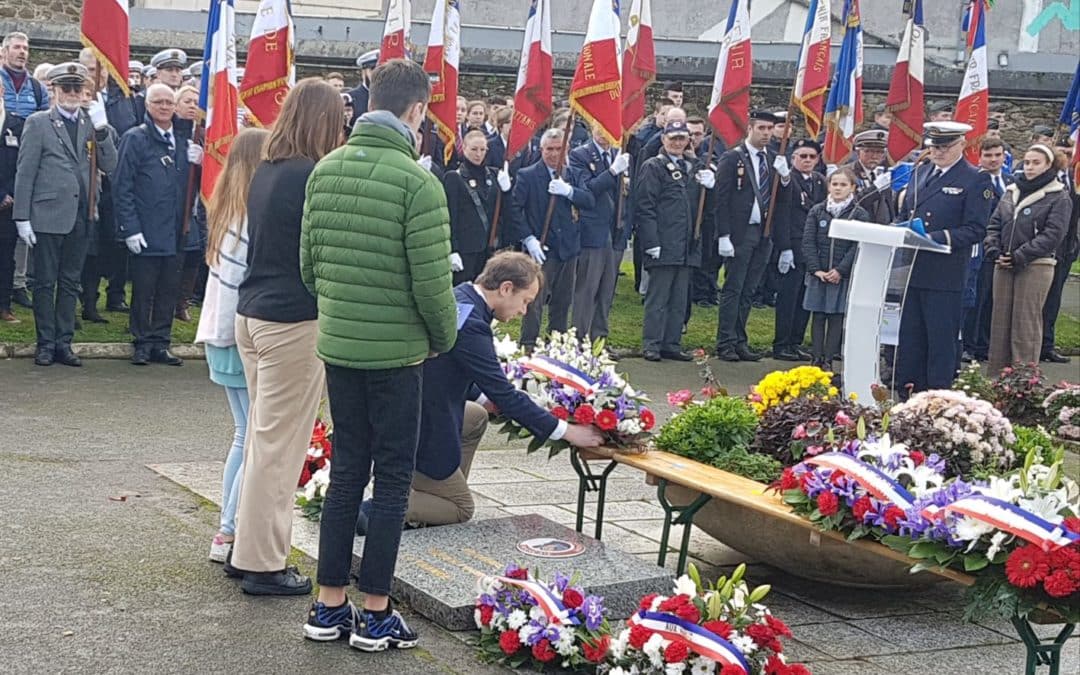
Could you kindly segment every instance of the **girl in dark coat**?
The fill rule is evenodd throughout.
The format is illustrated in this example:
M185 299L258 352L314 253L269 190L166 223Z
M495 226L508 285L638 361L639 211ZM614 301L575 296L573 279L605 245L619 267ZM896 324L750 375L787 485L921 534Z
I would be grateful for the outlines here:
M856 242L829 238L833 218L870 221L869 213L855 203L854 196L857 180L850 168L837 169L828 179L828 195L825 202L815 205L809 212L803 233L803 251L806 262L806 290L803 303L804 309L813 313L811 331L813 364L831 371L833 359L839 354L843 330L843 320L846 307L849 280L857 248Z

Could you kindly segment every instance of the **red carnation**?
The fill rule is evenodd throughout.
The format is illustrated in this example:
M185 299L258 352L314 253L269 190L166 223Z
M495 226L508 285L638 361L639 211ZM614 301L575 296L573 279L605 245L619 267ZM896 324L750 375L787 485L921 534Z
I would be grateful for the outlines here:
M647 408L642 408L639 415L644 431L648 431L654 428L656 420L653 412Z
M636 649L641 650L653 633L651 630L640 625L634 625L630 627L629 644Z
M788 666L782 661L778 655L774 654L769 657L766 662L763 675L787 675L788 671Z
M570 609L575 609L581 606L584 599L581 592L572 588L567 588L563 594L563 604Z
M825 517L835 515L838 511L839 501L836 495L828 491L822 491L817 498L817 506L820 513Z
M915 466L920 466L925 462L926 458L925 453L918 450L914 450L909 453L910 460L911 459Z
M701 620L700 612L696 606L692 603L687 603L680 606L675 610L675 614L682 619L691 623L696 624Z
M1040 549L1032 545L1027 545L1016 549L1009 555L1005 565L1006 576L1011 584L1020 588L1032 588L1049 574L1048 556Z
M583 425L588 425L593 423L596 415L594 408L588 404L583 404L575 410L573 417L576 422Z
M778 635L789 638L793 637L793 634L789 627L781 620L768 613L765 617L767 625Z
M299 479L298 483L298 487L302 488L305 487L312 477L312 473L306 463L305 464L302 469Z
M526 580L528 577L528 569L518 567L510 570L507 572L506 576L511 579L520 580Z
M570 416L569 411L565 407L561 406L555 406L551 411L552 415L561 420L568 420Z
M746 675L746 672L741 666L733 664L726 664L721 668L719 675Z
M731 625L724 621L720 620L714 620L705 623L702 627L712 633L726 640L731 635L732 629Z
M857 521L862 522L866 516L873 508L872 503L869 497L865 495L854 502L852 506L852 511L854 516Z
M651 607L654 600L658 597L658 593L651 593L645 596L644 596L639 604L639 609L647 611L651 611Z
M482 626L489 626L492 620L494 611L494 607L490 605L481 605L479 609L480 613L480 618Z
M898 528L900 520L906 516L904 510L896 506L889 506L884 513L884 517L887 527L894 530Z
M595 423L597 427L603 431L610 431L615 429L618 423L618 419L613 411L606 409L600 412L596 417Z
M1062 548L1049 554L1049 563L1051 571L1064 570L1075 579L1080 580L1080 550L1070 546L1071 547Z
M664 661L667 663L680 663L686 660L689 655L689 650L686 644L680 641L673 641L664 649Z
M506 630L501 633L499 637L499 645L501 650L507 655L511 655L517 652L522 646L517 632L512 630Z
M690 602L690 597L685 594L678 594L662 601L657 609L662 612L674 612Z
M809 488L808 486L812 476L812 472L808 471L799 476L800 485L799 486L800 490L805 494L809 494Z
M758 623L750 626L746 629L746 633L761 647L766 648L774 652L782 652L782 646L776 638L775 632L767 625Z
M555 659L557 655L555 651L552 648L549 640L545 638L541 640L532 647L532 656L542 663L547 663Z
M1066 517L1063 522L1063 526L1068 530L1072 532L1080 534L1080 517Z
M606 659L610 644L610 636L605 635L597 640L594 644L588 640L583 641L582 646L583 654L586 660L592 663L601 663Z
M786 467L783 471L780 481L780 487L783 491L799 488L799 478L796 476L792 467Z
M1044 583L1044 588L1047 594L1056 598L1061 598L1069 596L1080 588L1080 584L1073 580L1066 571L1060 570L1046 576Z

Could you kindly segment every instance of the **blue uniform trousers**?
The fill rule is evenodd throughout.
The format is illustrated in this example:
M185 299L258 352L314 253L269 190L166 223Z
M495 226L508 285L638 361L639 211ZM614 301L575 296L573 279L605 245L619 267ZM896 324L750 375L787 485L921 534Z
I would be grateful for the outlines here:
M910 388L911 393L932 389L948 389L955 378L957 362L956 353L962 318L962 292L914 288L909 288L904 301L895 366L895 386L902 399L906 399Z

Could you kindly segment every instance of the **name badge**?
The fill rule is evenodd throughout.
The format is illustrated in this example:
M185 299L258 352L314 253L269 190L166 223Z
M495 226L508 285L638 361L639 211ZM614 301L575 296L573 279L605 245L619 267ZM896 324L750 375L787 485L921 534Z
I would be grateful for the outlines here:
M949 195L958 195L963 193L963 188L957 187L943 187L942 190L943 193Z
M19 148L19 139L9 129L6 133L4 139L5 146L11 148Z

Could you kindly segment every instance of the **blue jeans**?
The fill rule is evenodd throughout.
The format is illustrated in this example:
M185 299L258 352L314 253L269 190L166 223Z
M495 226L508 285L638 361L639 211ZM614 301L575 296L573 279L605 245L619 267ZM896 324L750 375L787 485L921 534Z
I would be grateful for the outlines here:
M317 581L322 586L341 587L348 586L357 516L364 492L374 470L375 485L359 576L358 590L369 595L389 595L408 503L418 444L423 374L421 365L384 370L360 370L326 364L326 380L334 429L334 444L329 486L325 499L321 518Z
M234 438L226 459L223 476L222 507L220 525L221 534L235 535L235 516L239 498L240 486L243 473L243 458L249 406L249 396L246 388L224 387L229 405L234 421Z

